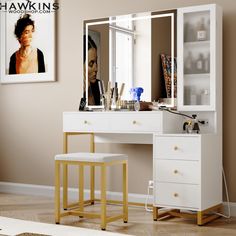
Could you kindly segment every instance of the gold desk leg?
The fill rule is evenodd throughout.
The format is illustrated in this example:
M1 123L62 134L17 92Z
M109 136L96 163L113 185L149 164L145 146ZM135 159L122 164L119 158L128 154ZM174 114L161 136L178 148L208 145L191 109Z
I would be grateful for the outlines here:
M157 221L158 215L158 207L153 206L153 220L156 221Z
M126 160L125 163L123 165L123 215L124 213L123 219L124 223L127 223L128 221L128 164Z
M58 224L60 223L60 163L59 161L55 161L55 223Z
M158 214L158 210L162 208L153 206L153 220L158 221L156 220L166 219L174 217L179 217L188 218L192 219L192 218L196 219L197 217L197 224L200 226L204 225L220 217L220 216L212 212L221 212L222 208L222 204L220 204L209 208L202 211L198 211L197 214L186 213L180 212L180 210L179 209L160 212Z
M106 230L106 164L103 164L101 167L101 228L102 230Z
M165 219L172 218L173 216L172 217L171 212L179 212L179 210L167 210L162 212L158 211L162 209L161 207L157 207L153 206L153 220L155 221Z
M94 203L95 195L95 166L90 166L90 195L91 205L95 204ZM92 133L90 137L90 152L93 153L95 152L94 134Z
M68 206L68 166L67 164L63 164L63 209L65 209L66 210ZM68 151L68 135L65 131L63 134L63 152L65 155Z
M197 224L200 225L198 226L203 225L203 212L202 211L198 211L197 214Z
M82 213L84 209L84 167L81 163L79 166L79 209Z
M214 206L210 208L206 209L203 211L198 211L197 214L197 224L200 226L205 225L205 224L210 222L222 216L215 214L214 213L210 214L208 213L215 212L221 212L222 208L222 204L220 204L215 206Z

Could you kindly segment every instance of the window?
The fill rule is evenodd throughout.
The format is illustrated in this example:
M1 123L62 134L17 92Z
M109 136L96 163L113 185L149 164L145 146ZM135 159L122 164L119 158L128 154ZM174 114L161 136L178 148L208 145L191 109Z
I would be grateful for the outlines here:
M119 86L123 83L125 83L125 90L123 99L129 100L130 99L128 91L133 85L134 78L133 77L133 70L134 38L135 32L134 28L134 24L132 20L132 15L127 15L129 16L124 16L113 18L111 19L116 21L116 23L112 23L109 25L110 41L110 51L109 49L110 55L109 54L110 62L110 76L112 83L117 82ZM130 18L130 20L126 20Z

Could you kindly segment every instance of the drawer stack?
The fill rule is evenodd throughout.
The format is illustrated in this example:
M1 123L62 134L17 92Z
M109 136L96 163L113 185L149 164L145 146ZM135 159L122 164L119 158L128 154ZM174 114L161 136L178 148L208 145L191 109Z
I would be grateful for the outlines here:
M196 210L200 207L200 201L201 167L200 163L201 155L201 139L200 135L154 135L153 171L154 189L154 206Z

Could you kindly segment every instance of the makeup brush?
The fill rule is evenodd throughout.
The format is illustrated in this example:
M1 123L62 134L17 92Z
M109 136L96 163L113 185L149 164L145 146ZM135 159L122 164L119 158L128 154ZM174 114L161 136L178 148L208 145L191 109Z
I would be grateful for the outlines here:
M121 99L121 97L123 94L125 83L122 83L121 86L119 95L119 99Z

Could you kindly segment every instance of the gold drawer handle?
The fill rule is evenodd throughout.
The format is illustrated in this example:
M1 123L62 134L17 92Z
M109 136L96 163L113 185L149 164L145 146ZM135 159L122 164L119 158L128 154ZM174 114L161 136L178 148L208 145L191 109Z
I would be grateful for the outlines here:
M174 193L174 197L178 197L179 196L178 193Z
M138 123L134 120L133 123L134 124Z
M177 146L174 146L174 149L175 151L179 149L178 148Z
M174 174L177 174L178 172L178 170L174 170Z
M86 120L84 120L84 124L87 124L89 122Z

